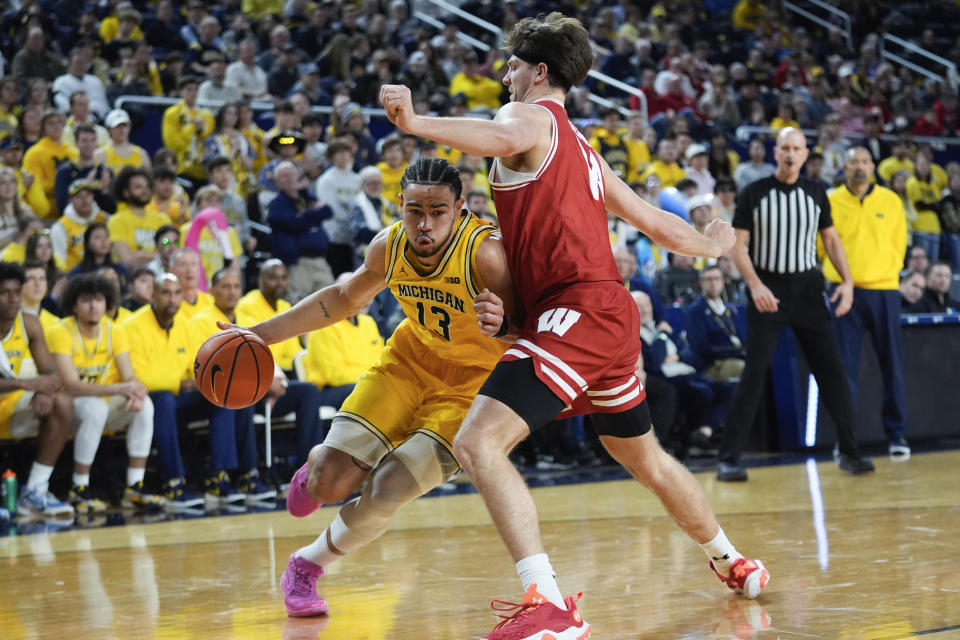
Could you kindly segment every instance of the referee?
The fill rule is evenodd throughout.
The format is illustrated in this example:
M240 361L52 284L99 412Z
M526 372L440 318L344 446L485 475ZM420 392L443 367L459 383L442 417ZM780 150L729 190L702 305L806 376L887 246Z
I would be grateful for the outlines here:
M740 456L757 410L767 371L782 330L787 326L791 328L817 382L827 408L837 426L840 469L856 474L874 471L874 463L860 456L853 433L854 422L850 391L824 289L824 279L816 263L817 235L819 230L825 250L841 279L830 300L837 303L835 314L841 316L850 310L853 300L853 283L840 239L833 226L829 201L823 184L798 176L809 153L803 133L796 128L785 128L779 134L775 151L776 175L752 182L738 195L733 223L738 240L731 254L749 289L745 367L727 419L720 448L717 479L721 481L746 481L747 473L740 463Z

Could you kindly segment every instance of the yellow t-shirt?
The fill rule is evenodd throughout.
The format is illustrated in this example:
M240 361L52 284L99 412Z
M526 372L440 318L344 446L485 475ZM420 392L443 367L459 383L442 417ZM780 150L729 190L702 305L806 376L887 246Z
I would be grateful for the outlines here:
M407 316L396 332L409 332L429 351L431 360L440 359L466 367L492 367L506 349L506 345L499 341L488 338L477 331L477 321L472 301L485 286L475 268L476 251L483 240L498 228L470 214L465 214L459 219L455 228L453 240L438 264L427 272L419 273L416 258L408 256L407 240L402 222L396 223L390 228L385 262L387 283Z
M401 179L408 166L408 162L403 162L401 166L397 169L392 169L386 162L382 161L375 165L381 172L384 186L382 196L386 200L392 203L399 209L400 205L398 197L401 191Z
M467 108L471 110L480 107L486 107L494 110L501 106L500 96L502 88L501 83L482 75L470 76L460 71L451 80L449 91L450 97L462 93L467 97Z
M628 183L640 182L642 173L649 165L651 160L651 155L647 143L642 140L634 140L624 137L623 142L628 151L628 171L626 180Z
M675 162L670 165L665 164L660 159L655 159L640 176L642 181L652 174L657 175L661 182L661 188L671 187L675 187L677 183L685 177L685 172L681 166Z
M198 238L197 249L200 255L206 277L208 282L215 273L225 266L224 256L221 247L208 227L204 226ZM244 254L234 227L229 227L228 232L230 243L235 259ZM187 222L180 227L181 243L185 240L191 224Z
M76 148L63 142L55 142L49 138L44 137L28 149L24 155L22 164L24 169L32 174L39 183L50 205L50 211L56 211L55 186L56 169L64 161L78 159L78 152Z
M191 353L192 342L189 335L187 318L176 315L169 331L162 328L157 321L152 305L145 305L125 319L121 326L128 335L131 361L137 377L150 391L170 391L178 395L181 380L192 373L192 362L195 354ZM157 366L157 362L162 362L164 366Z
M157 229L164 225L172 224L168 215L159 212L145 211L145 215L141 217L135 214L126 203L118 203L116 212L109 220L107 224L110 238L112 242L124 241L132 251L153 251L155 247L154 235Z
M267 320L291 307L290 303L282 299L277 300L277 307L274 311L259 289L254 289L247 293L239 300L235 312L238 324L245 326L250 326ZM293 357L302 350L299 338L294 337L279 343L271 344L270 348L276 362L282 369L293 370Z
M941 226L937 213L926 205L939 203L941 190L936 183L936 178L931 174L929 181L921 181L914 175L909 177L906 183L906 196L914 205L917 211L917 218L911 229L913 231L941 234Z
M366 314L358 314L356 325L345 319L329 327L309 333L307 341L307 352L304 362L306 370L306 380L320 387L353 384L372 366L377 362L384 346L384 341L373 318Z
M190 221L190 215L189 208L184 208L180 200L173 198L168 202L165 210L161 210L158 205L155 197L146 205L145 210L165 214L170 218L172 224L177 225L181 225Z
M901 161L893 155L880 162L877 169L877 173L883 181L889 183L892 179L893 175L900 171L904 171L912 175L914 172L914 161L907 156Z
M129 352L129 344L125 332L105 316L100 321L97 337L91 340L83 337L79 332L75 317L69 316L50 329L47 339L50 353L70 356L82 382L100 385L106 385L121 381L119 373L114 365L115 355Z

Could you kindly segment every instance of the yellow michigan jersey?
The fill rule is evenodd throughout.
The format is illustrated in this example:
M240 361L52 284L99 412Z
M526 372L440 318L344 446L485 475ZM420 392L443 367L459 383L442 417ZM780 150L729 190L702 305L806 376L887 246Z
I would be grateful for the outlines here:
M13 374L19 376L24 360L33 360L31 354L21 311L17 315L7 335L2 338L2 345ZM11 437L10 424L12 416L25 392L22 389L0 394L0 438L5 439Z
M97 338L90 340L85 338L80 334L75 317L69 316L51 328L47 336L48 345L51 353L66 355L71 357L81 381L86 383L104 385L120 382L119 373L114 365L114 358L116 354L129 352L128 340L124 331L105 316L100 320Z
M452 242L437 265L425 273L418 271L401 222L395 223L389 230L386 257L386 281L407 316L389 340L378 361L359 381L341 409L341 415L353 419L367 427L390 451L414 433L424 433L449 448L477 392L509 345L481 334L473 307L473 299L485 286L476 270L475 259L478 248L498 228L470 214L465 214L456 223Z

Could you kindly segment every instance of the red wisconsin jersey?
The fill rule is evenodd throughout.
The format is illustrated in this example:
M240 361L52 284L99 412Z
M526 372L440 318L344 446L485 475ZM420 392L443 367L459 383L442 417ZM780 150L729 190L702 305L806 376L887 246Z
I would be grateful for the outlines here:
M622 283L611 249L604 199L603 178L598 157L587 141L570 121L563 106L555 100L547 99L532 103L550 112L553 122L551 146L537 173L521 173L505 168L497 158L489 175L507 258L516 291L528 312L568 286L576 283L609 282Z

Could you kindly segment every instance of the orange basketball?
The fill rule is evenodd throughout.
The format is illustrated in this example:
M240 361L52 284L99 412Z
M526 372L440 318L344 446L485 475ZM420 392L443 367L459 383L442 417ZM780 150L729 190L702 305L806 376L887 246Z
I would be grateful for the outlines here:
M274 360L270 349L259 336L245 329L228 329L215 334L205 341L196 354L194 366L194 375L200 391L205 398L215 405L229 409L240 409L253 405L265 396L273 382Z

